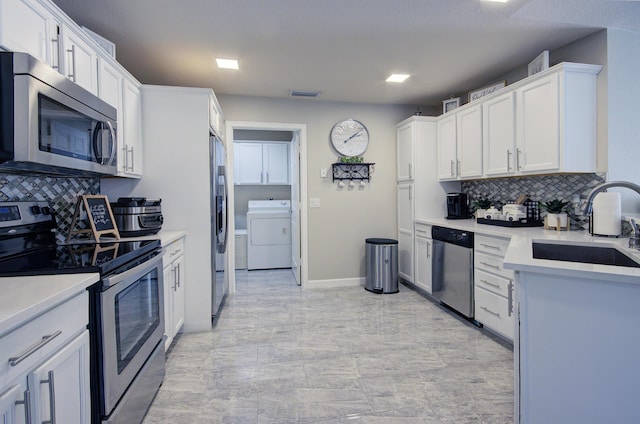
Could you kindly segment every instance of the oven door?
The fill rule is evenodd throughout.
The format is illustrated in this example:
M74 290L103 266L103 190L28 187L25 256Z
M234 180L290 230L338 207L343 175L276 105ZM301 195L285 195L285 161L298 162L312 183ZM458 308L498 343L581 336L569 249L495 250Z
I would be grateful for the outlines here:
M115 406L164 335L164 309L162 256L158 255L130 270L102 280L103 287L108 287L100 293L100 319L103 386L101 407L103 415L109 415Z

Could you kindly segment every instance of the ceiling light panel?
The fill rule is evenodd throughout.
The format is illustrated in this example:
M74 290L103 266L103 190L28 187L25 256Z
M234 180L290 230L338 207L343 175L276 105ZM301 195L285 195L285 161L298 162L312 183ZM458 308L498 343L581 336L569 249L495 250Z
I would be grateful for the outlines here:
M218 67L221 69L232 69L236 70L239 69L239 65L237 60L233 59L230 59L216 58L216 62Z
M407 74L391 74L386 80L386 82L401 83L405 81L411 75Z
M505 3L509 1L510 0L481 0L483 1L490 2Z

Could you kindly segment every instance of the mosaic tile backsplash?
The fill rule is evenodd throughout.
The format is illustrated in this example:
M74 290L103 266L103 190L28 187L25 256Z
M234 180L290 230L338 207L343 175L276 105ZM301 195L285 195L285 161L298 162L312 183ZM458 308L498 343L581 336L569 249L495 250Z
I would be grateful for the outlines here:
M520 194L526 194L533 200L543 202L555 199L561 199L570 203L567 207L567 212L571 221L571 228L588 230L588 217L579 214L580 202L573 202L577 199L584 200L592 189L605 181L605 174L565 174L561 175L553 175L492 179L461 182L461 191L468 193L471 204L477 199L484 198L491 200L493 205L499 208L505 204L515 201Z
M0 201L48 201L55 214L57 225L56 237L59 243L65 241L72 221L78 196L85 194L100 194L100 178L59 177L4 174L0 173Z

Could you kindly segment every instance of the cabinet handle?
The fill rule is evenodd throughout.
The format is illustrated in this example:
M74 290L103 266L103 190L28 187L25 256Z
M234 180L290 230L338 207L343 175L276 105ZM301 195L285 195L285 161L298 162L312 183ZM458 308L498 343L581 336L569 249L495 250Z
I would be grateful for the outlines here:
M510 281L508 285L508 316L512 316L514 307L513 297L514 287L513 281Z
M133 172L135 167L134 166L134 148L133 146L128 150L131 154L131 165L130 167L128 166L129 162L127 158L127 162L126 160L128 170L132 171Z
M413 191L412 187L409 187L409 200L412 200L412 191Z
M507 170L508 172L511 171L511 164L510 166L512 152L508 149L507 150Z
M180 249L176 249L170 253L170 257L172 257L179 253L180 253Z
M128 160L127 149L126 145L122 147L122 148L124 159L123 170L125 173L128 169Z
M461 165L461 161L459 160L457 160L456 167L456 174L454 175L458 176L460 173Z
M176 267L176 290L177 292L177 288L180 287L181 281L181 271L180 273L181 268L181 264L177 264Z
M173 275L172 281L173 283L171 287L174 291L177 291L177 287L176 283L177 279L177 271L175 266L173 266L171 271Z
M517 150L516 148L516 160L517 170L520 170L522 167L520 163L520 155L522 154L522 150L518 148Z
M67 77L73 81L76 82L76 70L75 49L75 45L72 45L70 49L66 51L71 54L71 58L70 62L72 63L71 69L72 73L68 74Z
M493 283L486 280L481 279L480 281L490 286L500 289L500 285L498 284Z
M430 248L431 244L429 243L427 243L427 256L426 256L428 260L431 256L430 251Z
M21 354L15 357L11 357L8 359L10 366L15 366L20 363L28 357L44 346L62 333L62 331L58 330L52 334L43 336L41 340L36 343Z
M481 310L482 309L487 312L499 318L500 318L500 314L492 311L486 307L485 306L481 306Z
M42 424L56 424L55 403L55 390L54 373L53 369L48 372L48 379L39 381L42 384L48 384L49 388L49 399L50 419L42 422Z
M30 390L25 390L24 393L24 400L19 401L15 401L16 406L17 405L24 405L25 410L24 412L25 420L25 424L32 424L31 415L31 405Z
M407 165L409 166L408 170L409 175L409 179L413 179L412 170L412 164L410 163Z
M479 244L484 247L493 249L500 250L500 247L499 246L495 246L482 243Z
M416 229L416 231L415 229L416 233L420 233L427 234L427 231L426 230L422 230Z
M265 172L266 176L266 182L268 185L269 181L269 172Z
M452 159L450 162L450 175L453 176L454 176L454 162Z
M52 38L51 40L52 46L52 56L55 55L56 60L57 58L57 62L54 66L53 61L53 56L52 59L52 63L51 67L54 69L59 70L60 66L59 49L59 34L57 34L56 38Z
M491 264L481 261L480 263L483 265L499 270L500 270L500 267L495 265Z

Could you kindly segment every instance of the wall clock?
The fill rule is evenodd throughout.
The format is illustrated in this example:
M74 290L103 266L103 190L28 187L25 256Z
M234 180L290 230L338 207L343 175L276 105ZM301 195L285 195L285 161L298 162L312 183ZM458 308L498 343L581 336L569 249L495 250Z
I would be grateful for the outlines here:
M331 143L337 152L343 156L349 157L362 155L367 149L369 141L369 134L367 128L360 122L351 118L337 122L333 127L330 134Z

